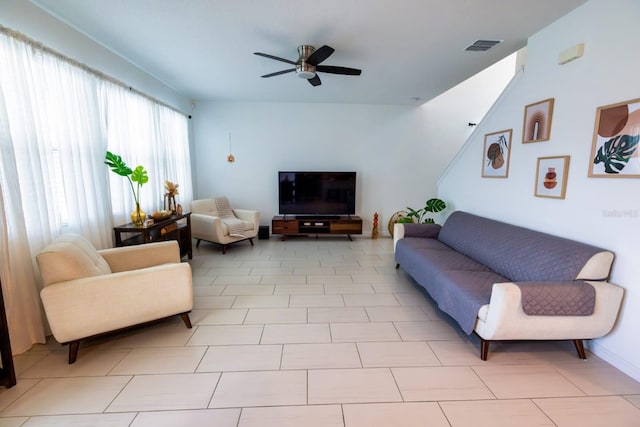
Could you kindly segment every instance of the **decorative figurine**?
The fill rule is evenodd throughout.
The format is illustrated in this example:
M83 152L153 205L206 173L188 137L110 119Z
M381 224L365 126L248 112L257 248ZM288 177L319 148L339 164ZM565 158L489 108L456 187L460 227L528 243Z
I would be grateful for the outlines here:
M378 238L379 234L378 227L378 222L379 216L377 212L375 212L373 218L372 238L373 239L374 239Z

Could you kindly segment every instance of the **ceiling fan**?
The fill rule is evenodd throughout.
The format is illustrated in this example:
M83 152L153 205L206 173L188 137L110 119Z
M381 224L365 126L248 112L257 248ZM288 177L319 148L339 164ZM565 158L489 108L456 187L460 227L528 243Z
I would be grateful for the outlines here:
M298 60L294 61L259 52L254 52L254 54L260 56L294 65L296 67L260 76L266 78L288 73L295 72L297 76L308 80L311 85L316 86L321 85L321 81L317 73L322 72L334 74L351 75L360 75L362 70L358 69L338 66L319 65L324 61L334 52L334 49L325 45L316 50L313 46L307 45L302 45L297 48L299 56Z

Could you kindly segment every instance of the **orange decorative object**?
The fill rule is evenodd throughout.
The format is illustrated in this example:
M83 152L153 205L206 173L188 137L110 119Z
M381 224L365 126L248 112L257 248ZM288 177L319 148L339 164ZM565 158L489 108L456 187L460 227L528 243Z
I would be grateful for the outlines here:
M375 212L373 218L372 238L373 239L379 238L378 237L379 233L378 228L378 224L379 216L377 212Z

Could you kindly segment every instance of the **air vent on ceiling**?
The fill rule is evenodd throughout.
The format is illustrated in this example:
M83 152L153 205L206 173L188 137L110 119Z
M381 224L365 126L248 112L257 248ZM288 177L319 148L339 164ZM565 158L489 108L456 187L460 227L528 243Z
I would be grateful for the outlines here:
M465 49L466 50L468 51L483 52L488 50L502 42L502 40L476 40L476 41Z

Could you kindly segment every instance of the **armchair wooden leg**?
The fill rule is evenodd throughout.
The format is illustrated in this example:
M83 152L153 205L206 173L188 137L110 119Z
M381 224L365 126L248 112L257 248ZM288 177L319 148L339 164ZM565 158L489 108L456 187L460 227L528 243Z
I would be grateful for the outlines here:
M579 339L574 339L573 342L578 354L578 355L581 359L585 359L587 358L583 344L583 340Z
M222 247L222 251L223 255L226 254L227 246L225 243Z
M199 247L201 240L202 239L197 239L196 246L196 248L200 248Z
M251 246L254 246L253 238L249 238L249 239Z
M69 347L68 364L72 364L76 361L78 353L80 340L74 340L76 341L69 342Z
M481 355L480 353L481 360L486 361L487 359L490 342L481 338Z
M180 315L186 327L190 329L192 328L192 325L190 319L188 311L187 313L181 313Z

